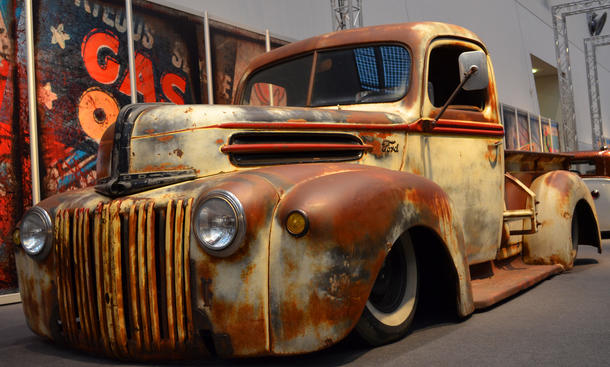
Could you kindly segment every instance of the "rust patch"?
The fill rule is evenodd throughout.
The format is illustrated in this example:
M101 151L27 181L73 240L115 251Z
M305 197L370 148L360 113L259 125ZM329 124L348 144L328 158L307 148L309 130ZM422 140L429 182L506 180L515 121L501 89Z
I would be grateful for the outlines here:
M498 156L498 148L492 145L490 145L489 144L488 149L484 156L485 156L485 159L490 162L497 162Z
M542 257L530 258L527 259L528 264L537 265L546 265L557 264L561 265L564 269L567 269L571 267L573 263L569 264L562 260L561 256L556 254L553 254L547 258Z
M175 137L172 135L167 135L165 136L160 136L156 138L158 141L162 142L166 142L171 140Z
M224 140L220 138L216 140L216 143L219 144L219 145L224 143Z
M193 108L192 107L188 107L184 112L185 114L189 113L193 111Z
M301 309L300 309L293 297L289 297L291 300L282 303L281 308L281 339L285 340L289 340L305 334L305 319L306 321L305 312Z
M570 175L572 175L571 173L564 171L552 171L545 177L544 182L547 186L552 187L558 191L561 195L559 196L561 208L566 208L566 206L569 202L570 197L566 194L571 192L572 181Z
M215 332L227 334L229 336L233 350L236 355L256 355L264 354L265 350L265 324L263 312L261 307L256 308L250 303L235 304L230 302L215 300L212 308L213 312L214 328Z
M382 158L387 155L388 151L384 151L387 147L383 143L388 144L386 138L392 135L392 134L384 132L361 132L360 135L361 139L367 144L371 145L374 148L369 152L378 158Z
M176 149L172 152L180 158L183 156L183 151L180 149Z
M240 278L241 276L242 281L247 282L249 277L252 273L256 266L254 263L250 263L252 264L247 265L241 272Z
M156 130L152 128L148 128L150 129L145 129L144 132L148 134L152 134L156 133Z
M158 166L150 165L149 165L137 170L133 170L133 173L141 173L157 171L185 170L190 169L191 169L191 167L184 165L172 165L169 163L163 163Z

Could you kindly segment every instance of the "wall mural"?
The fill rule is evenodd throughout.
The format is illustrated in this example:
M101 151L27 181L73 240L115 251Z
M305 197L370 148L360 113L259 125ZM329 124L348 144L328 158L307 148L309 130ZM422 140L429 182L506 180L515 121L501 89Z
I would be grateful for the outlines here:
M120 107L130 103L130 91L127 49L126 18L123 9L124 1L58 0L34 2L36 30L35 36L36 72L41 164L41 192L43 198L59 192L91 185L95 180L95 160L99 141L106 127L115 122ZM150 7L134 6L134 34L136 81L139 102L170 102L179 104L196 102L195 91L199 91L198 79L192 80L191 71L198 68L197 24L186 22L177 15Z
M233 98L236 86L241 78L245 69L250 61L256 56L265 52L265 35L245 30L214 20L210 20L210 40L213 53L212 61L213 65L214 102L218 104L231 104ZM288 42L275 38L271 38L271 48L275 48L288 43ZM201 69L205 70L205 66ZM207 101L207 97L203 101Z
M126 20L123 0L34 0L33 4L40 170L42 198L64 191L85 187L94 183L96 158L99 141L106 127L115 122L120 108L131 102L127 50ZM0 0L0 289L0 294L16 291L17 283L13 252L12 233L18 220L31 204L31 167L30 162L24 3L20 0ZM203 18L140 0L134 0L134 39L138 102L201 103L207 101L205 68ZM264 52L264 35L216 21L210 20L212 45L215 103L231 103L235 86L248 62L257 55ZM273 38L272 48L288 42Z
M20 215L19 204L21 199L15 171L15 154L14 113L15 88L13 88L15 67L14 63L13 30L14 23L12 1L6 0L0 0L0 242L0 294L4 292L14 290L17 285L16 275L14 262L13 245L11 238L16 219L16 213Z

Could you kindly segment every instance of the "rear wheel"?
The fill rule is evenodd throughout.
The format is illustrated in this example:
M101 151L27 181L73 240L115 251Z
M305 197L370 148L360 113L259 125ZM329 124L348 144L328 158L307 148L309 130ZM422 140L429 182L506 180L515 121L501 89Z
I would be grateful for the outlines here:
M386 344L401 338L406 335L413 320L417 303L418 289L418 271L414 248L409 236L403 236L394 245L392 249L388 254L374 284L362 315L356 327L358 334L368 343L374 345Z

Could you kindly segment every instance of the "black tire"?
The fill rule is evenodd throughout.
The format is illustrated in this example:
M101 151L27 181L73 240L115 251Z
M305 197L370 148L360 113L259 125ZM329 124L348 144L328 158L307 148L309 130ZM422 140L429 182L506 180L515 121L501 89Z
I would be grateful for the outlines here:
M374 346L390 343L404 337L408 332L414 317L418 298L418 271L414 248L409 236L405 235L398 240L388 254L374 284L361 317L356 326L356 332L365 342Z

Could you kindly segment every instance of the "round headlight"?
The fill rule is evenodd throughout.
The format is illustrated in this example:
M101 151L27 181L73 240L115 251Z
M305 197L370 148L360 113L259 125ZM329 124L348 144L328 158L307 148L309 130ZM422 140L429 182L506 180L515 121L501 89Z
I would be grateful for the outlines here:
M38 256L46 252L43 250L50 248L52 240L52 224L51 219L47 211L37 206L35 206L28 211L22 219L19 228L21 244L25 251L32 256Z
M197 207L194 216L193 229L200 243L206 251L218 256L228 256L237 250L243 241L246 226L244 213L241 204L234 195L226 191L213 191L205 197Z

